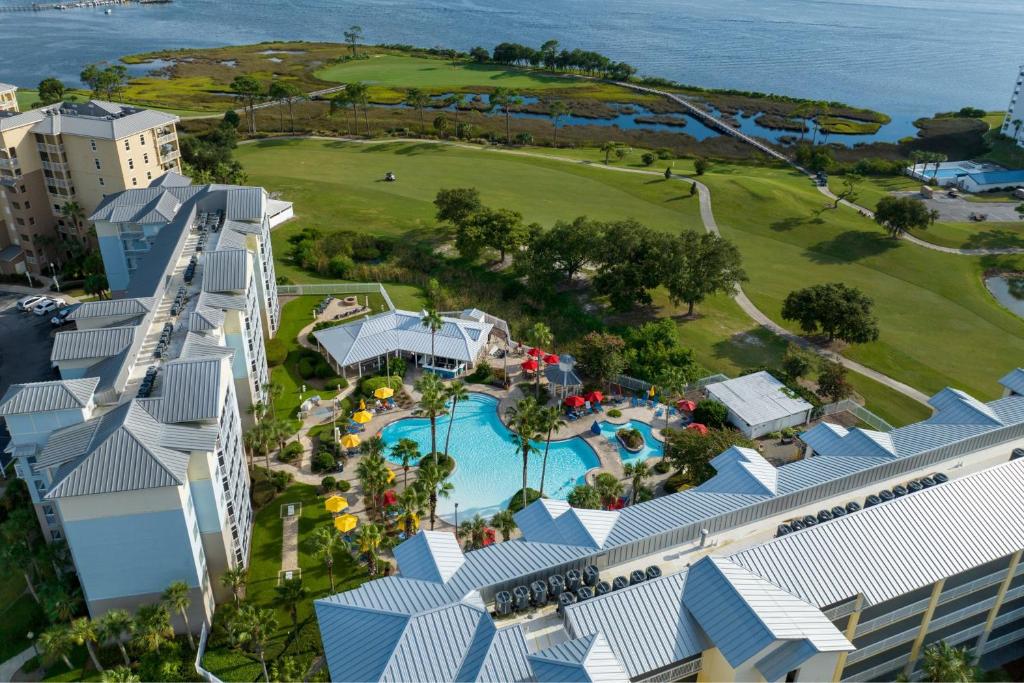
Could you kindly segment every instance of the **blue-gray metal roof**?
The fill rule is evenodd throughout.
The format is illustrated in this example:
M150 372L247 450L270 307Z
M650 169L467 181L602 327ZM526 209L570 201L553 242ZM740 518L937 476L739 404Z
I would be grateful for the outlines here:
M83 408L89 403L99 382L99 378L84 378L82 379L53 381L10 385L0 401L0 416Z
M565 501L543 499L536 504L527 507L516 514L515 519L526 541L595 548L602 547L615 526L619 513L614 511L574 509Z
M701 485L701 490L707 492L736 493L755 495L774 496L777 492L777 469L753 449L733 446L709 461L718 475Z
M254 222L261 221L266 211L266 192L261 187L235 187L226 193L225 204L225 215L228 220Z
M1000 384L1009 390L1015 393L1024 395L1024 368L1016 368L1010 372L999 380Z
M163 406L161 420L170 423L187 422L214 419L219 418L222 399L221 384L224 375L223 358L181 358L164 364L162 375L162 390Z
M67 317L74 321L97 317L128 317L144 315L153 309L155 300L149 296L142 298L131 298L113 299L83 303Z
M594 683L612 683L629 681L629 677L616 657L602 633L596 633L563 642L529 656L535 679L540 682L567 683L589 682Z
M180 120L178 116L163 112L99 100L91 100L87 102L64 102L33 110L41 113L32 129L32 132L47 135L72 135L84 137L116 140L155 128L170 125Z
M946 388L929 399L929 404L938 411L928 421L933 423L952 424L978 424L994 426L998 426L1003 423L991 407L960 390L950 388Z
M476 680L482 683L504 683L533 680L532 672L528 658L528 649L521 626L513 625L496 631L486 656L477 673Z
M395 548L394 554L400 568L402 576L414 579L443 583L452 577L464 563L464 555L454 534L450 532L432 531L425 530L414 535L411 539Z
M137 328L132 326L116 327L58 332L55 336L50 358L52 362L112 357L131 347Z
M778 681L783 680L789 672L799 669L803 663L819 652L809 640L794 640L784 643L767 654L758 661L755 666L764 678L765 681Z
M204 258L202 280L202 291L207 292L225 292L245 290L249 281L249 252L243 249L225 249L207 253Z

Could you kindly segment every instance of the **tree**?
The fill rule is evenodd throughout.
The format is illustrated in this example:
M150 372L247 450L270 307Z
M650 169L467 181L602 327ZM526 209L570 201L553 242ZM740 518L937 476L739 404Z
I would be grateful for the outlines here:
M434 308L425 310L421 318L421 326L429 329L431 336L431 365L436 367L435 344L435 339L436 333L442 329L444 323L441 317Z
M42 80L38 85L38 93L41 104L46 105L54 104L63 100L65 93L65 85L58 79L53 77L49 77Z
M575 349L575 355L579 369L586 375L604 386L612 379L621 374L625 367L625 342L620 336L608 333L598 332L590 332L577 343Z
M602 225L581 215L571 222L557 221L551 229L546 231L537 231L529 237L527 249L522 250L516 254L517 264L534 287L546 287L564 281L570 282L592 261L595 251L595 237L602 229Z
M636 504L639 492L643 486L644 479L650 475L650 471L645 461L640 460L634 463L626 463L624 466L624 474L631 479L630 505Z
M664 369L657 377L655 381L662 396L662 400L668 403L672 403L684 393L691 379L691 373L679 367L670 366ZM669 418L669 410L664 410L665 427L668 428Z
M140 607L136 614L134 631L132 641L138 648L148 652L157 652L163 644L174 638L174 631L170 622L170 615L166 607L162 604L152 604Z
M281 130L284 131L283 115L284 109L281 107L286 107L289 115L290 131L294 133L294 114L293 109L295 101L303 96L302 90L296 84L289 82L275 81L271 83L268 93L269 98L278 102L281 115Z
M1014 129L1014 139L1015 141L1019 140L1020 131L1022 126L1024 126L1024 121L1018 118L1019 119L1014 119L1011 123Z
M815 362L814 357L807 351L796 344L790 343L787 347L786 351L781 361L781 368L786 377L792 381L797 381L806 375L813 369Z
M486 521L478 512L471 519L462 522L456 532L458 537L464 541L466 550L474 550L482 548L486 539L487 531Z
M131 637L134 627L134 619L128 611L121 609L114 609L105 613L98 622L98 634L100 642L114 641L120 650L125 666L130 666L131 662L124 644L124 640Z
M670 180L672 177L672 165L666 166L663 176L664 175L665 180ZM691 187L696 187L696 184L691 184Z
M694 486L700 485L714 476L715 472L709 461L732 446L752 448L754 444L737 431L724 429L709 429L705 435L695 430L685 429L681 430L669 429L662 432L665 438L664 452L666 460L679 471L684 472L690 484Z
M849 397L854 391L848 381L846 368L840 363L826 359L822 364L817 380L818 392L832 401L837 402Z
M423 114L423 109L430 103L431 97L425 92L418 88L409 88L406 93L405 104L416 109L419 114L421 133L425 133L426 129Z
M885 228L890 235L895 239L912 230L926 230L931 222L929 212L925 204L919 200L909 197L884 196L877 204L874 217L876 222Z
M354 112L355 114L357 105L362 105L363 109L363 117L365 128L365 134L370 137L371 133L368 118L368 113L369 91L368 86L364 83L356 81L346 84L345 90L351 100Z
M435 374L428 372L421 376L415 383L414 388L421 393L421 397L417 405L420 415L425 416L430 420L431 432L431 453L434 463L437 463L436 421L438 416L444 414L446 406L443 383Z
M469 53L471 60L478 64L486 63L490 61L490 54L486 48L480 46L476 46L471 49Z
M594 488L600 499L603 507L607 508L615 504L624 492L624 487L621 481L614 475L608 472L601 472L596 476L595 481Z
M449 498L455 486L448 479L450 472L447 468L442 466L435 462L428 462L419 468L416 484L422 486L427 493L430 529L434 530L437 503L439 498Z
M360 449L363 455L356 467L356 473L362 489L368 510L379 514L383 512L380 508L382 496L388 487L388 470L385 460L375 444L380 442L379 437L375 438L361 444Z
M842 188L836 195L832 208L837 209L840 203L844 201L855 203L859 197L858 189L864 178L857 173L848 173L843 176L842 183Z
M444 395L447 403L450 403L449 415L449 419L445 442L444 452L447 461L449 453L449 446L451 433L455 418L455 411L457 406L460 401L465 401L469 399L469 393L463 381L459 380L453 380L444 388Z
M601 501L600 494L592 487L586 484L579 484L572 489L567 497L567 502L573 507L583 509L601 509Z
M407 438L401 438L392 448L391 453L392 457L399 459L403 470L403 488L408 488L408 474L412 464L420 459L419 447L417 441Z
M540 407L538 411L536 427L538 432L545 434L545 447L543 455L539 491L540 497L544 496L544 490L546 474L546 468L551 440L554 433L566 425L566 423L562 418L561 409L557 406L550 406L548 407Z
M512 533L517 527L516 523L514 519L514 515L510 510L506 509L498 512L493 515L490 521L491 526L498 530L502 536L502 540L506 541L510 540Z
M103 672L104 669L98 658L95 647L98 642L98 635L96 625L87 617L82 617L73 621L70 626L69 632L69 636L76 645L85 645L94 668L99 672ZM84 677L84 667L83 669L83 679Z
M783 300L782 315L784 320L797 322L804 333L815 334L819 332L826 334L829 342L838 339L851 343L863 343L877 340L879 336L878 322L872 311L874 301L859 290L841 283L823 283L792 292Z
M622 148L622 144L614 141L606 141L599 148L604 155L604 161L605 165L608 165L612 154L617 154L618 150Z
M966 648L949 646L944 640L928 645L923 652L921 667L926 680L936 683L947 683L951 682L970 683L975 680L970 654Z
M438 221L447 222L455 226L462 224L471 216L479 212L483 207L480 198L479 191L475 188L455 188L439 190L434 200L434 204L437 210L435 215Z
M277 603L287 611L291 619L293 626L293 631L297 633L298 629L298 607L307 597L308 591L303 585L301 577L282 580L280 584L275 587L275 591L277 595Z
M189 586L183 581L173 581L164 591L161 598L162 602L169 611L177 611L181 616L185 625L185 629L191 649L195 651L195 645L188 615L188 609L191 603L189 595Z
M549 348L553 342L553 335L550 328L544 323L538 321L531 326L527 332L526 337L527 341L534 347L540 349ZM539 401L540 394L539 390L540 384L540 373L539 368L535 375L535 397Z
M728 410L725 405L712 399L701 399L694 408L693 415L694 421L710 428L719 429L723 428L727 424L728 416Z
M709 295L719 292L732 295L740 283L749 280L742 266L742 259L739 251L733 243L713 233L686 230L678 238L670 242L670 248L666 256L668 261L664 269L665 279L664 284L674 305L686 302L688 307L687 316L693 316L695 303L703 302Z
M347 548L347 544L335 528L329 526L320 526L314 532L311 539L312 554L323 561L328 571L331 593L335 593L335 584L333 574L334 563L338 553Z
M41 585L40 594L44 610L49 618L53 621L65 621L70 622L78 611L82 601L79 589L69 589L62 581L52 581Z
M102 675L102 679L103 683L138 683L142 680L138 675L134 673L128 665L120 666L104 671Z
M350 106L353 114L353 134L358 134L358 112L357 108L358 100L354 97L350 87L346 85L346 88L331 97L329 108L330 115L334 115L337 111L342 110Z
M270 676L268 671L265 657L266 649L272 634L277 629L277 618L272 610L259 608L252 605L242 605L230 618L230 628L234 633L238 642L246 644L250 649L256 653L261 664L266 682L270 683Z
M353 25L343 32L345 41L349 46L351 51L351 55L353 58L357 56L357 45L363 37L363 29L358 25Z
M1015 207L1015 211L1017 212L1019 217L1023 220L1024 220L1024 203L1021 203Z
M698 176L702 176L707 170L709 165L707 160L701 157L695 158L694 164L695 174Z
M245 587L248 577L248 572L245 566L240 564L232 568L227 569L221 577L221 584L231 591L236 607L241 599L241 594Z
M626 329L625 338L627 349L625 356L627 373L633 376L653 381L663 375L668 368L675 368L684 372L688 381L695 380L701 370L694 358L692 350L684 348L680 342L678 326L670 319L664 318L654 322L650 322Z
M595 244L594 264L597 272L593 280L594 289L599 294L607 297L613 310L621 312L629 311L639 304L648 304L652 301L650 291L661 284L667 237L653 231L632 219L606 223L601 234L594 236Z
M523 507L527 505L528 468L529 456L537 451L532 442L538 440L543 437L538 430L538 419L540 408L535 398L531 397L522 398L516 405L508 407L506 411L507 426L516 439L522 459L522 485Z
M434 119L432 124L435 131L440 135L446 138L451 127L450 127L448 119L443 114L439 114Z
M384 539L384 531L381 526L373 523L369 523L359 527L356 536L356 543L359 549L365 556L367 560L369 572L370 576L375 576L377 572L378 557L377 553Z
M247 113L249 124L248 128L250 133L256 133L255 109L255 105L262 95L263 90L258 80L251 76L247 75L241 75L234 78L230 85L230 89L238 100L242 102Z
M36 578L39 572L35 562L33 550L41 541L38 523L27 507L11 512L7 519L0 527L0 557L6 570L10 572L20 572L25 581L26 587L37 603L44 604L36 589Z
M74 668L68 656L72 649L74 644L67 625L63 624L55 624L41 633L36 643L44 655L51 659L60 658L70 671Z
M508 209L491 209L486 207L478 211L463 222L462 226L471 228L481 243L499 251L500 260L504 262L507 250L516 250L525 242L527 237L521 213Z
M560 100L554 100L549 106L548 114L552 120L553 132L553 140L552 145L557 148L557 136L559 121L566 116L571 115L571 111L568 105L564 102Z
M629 147L625 145L620 145L614 149L614 153L618 161L622 161L631 151Z
M521 104L522 99L518 96L518 91L503 87L496 87L490 97L490 101L492 105L499 106L503 109L505 115L506 129L506 144L511 144L510 121L511 109Z
M403 489L399 495L397 501L402 510L398 520L407 537L411 537L416 531L418 520L429 506L429 498L428 493L418 486L413 485Z

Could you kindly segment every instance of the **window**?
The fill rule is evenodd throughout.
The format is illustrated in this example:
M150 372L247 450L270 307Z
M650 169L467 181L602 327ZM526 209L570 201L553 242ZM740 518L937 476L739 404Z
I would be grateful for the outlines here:
M147 180L152 180L152 173L151 171L147 171L146 174Z
M98 178L98 182L100 186L104 186L105 184L104 178L100 177Z
M21 209L21 205L17 202L13 201L10 201L11 205L14 209L19 210Z
M140 144L143 145L145 144L145 134L140 134L139 139Z
M138 184L137 178L133 177L132 180L132 184L133 186L137 186Z
M30 216L28 219L28 223L31 227L31 225L35 225L35 221L34 217Z
M94 163L97 170L101 170L101 164L99 159L98 158L94 158Z
M15 218L16 222L19 226L25 226L25 221L20 217Z
M90 146L92 151L96 151L97 147L95 139L90 139Z
M128 166L129 170L133 170L134 168L134 161L131 157L128 160Z
M143 157L144 161L145 164L149 164L149 157L148 153L144 153Z
M58 541L64 539L61 531L57 529L51 529L51 536L54 541Z
M31 208L31 205L29 201L27 200L26 200L24 205L26 210Z
M124 147L126 151L130 151L130 140L126 138L124 141Z

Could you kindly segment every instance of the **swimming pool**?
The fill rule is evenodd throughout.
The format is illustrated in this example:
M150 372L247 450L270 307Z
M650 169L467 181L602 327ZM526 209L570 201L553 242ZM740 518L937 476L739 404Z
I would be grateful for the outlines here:
M663 457L663 442L654 437L651 426L643 421L633 420L625 424L614 424L604 420L600 424L601 434L618 448L619 453L622 463L641 462L649 458ZM616 436L616 432L625 428L635 428L643 435L645 445L639 452L634 453L624 448Z
M454 486L452 498L438 500L438 514L449 520L454 516L454 504L459 502L459 520L467 520L474 514L490 515L507 505L512 495L521 489L522 461L515 440L498 415L498 399L484 394L471 393L469 399L458 404L452 429L449 453L456 459L457 467L450 480ZM583 482L586 471L599 466L598 456L583 438L573 438L551 442L545 478L545 496L564 500L575 485ZM402 438L410 438L417 442L422 453L430 452L430 422L424 418L407 418L395 422L383 428L381 436L389 447ZM539 489L544 446L542 442L534 444L541 452L530 457L528 468L528 486ZM437 420L437 449L442 452L450 418L446 416Z

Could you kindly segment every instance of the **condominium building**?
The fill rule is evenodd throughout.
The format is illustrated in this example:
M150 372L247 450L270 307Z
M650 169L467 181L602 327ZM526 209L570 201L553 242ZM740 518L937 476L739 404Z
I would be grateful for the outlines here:
M66 254L59 240L90 241L88 217L107 196L132 188L144 188L169 171L181 170L175 115L97 100L79 103L63 102L19 113L17 103L5 109L4 91L0 88L0 272L8 273L20 272L47 273L51 262L60 262ZM68 204L77 205L82 212L77 216L67 214L64 208Z
M231 597L219 580L226 569L248 562L252 523L248 474L242 436L251 403L264 400L268 378L263 332L273 336L279 315L275 290L262 280L265 272L274 283L270 240L262 241L267 220L263 189L233 186L192 186L189 179L174 173L176 205L162 224L144 221L152 230L147 248L134 255L135 266L117 299L85 303L72 314L77 329L56 334L50 359L62 378L56 381L13 385L0 401L0 414L6 418L18 475L27 480L46 538L67 540L90 612L94 617L112 608L133 608L154 601L170 582L183 579L192 590L192 623L209 622L217 601ZM122 192L101 202L95 221L105 236L137 223L139 189ZM103 250L109 273L126 264L122 251ZM235 211L253 199L255 213Z
M13 85L4 83L0 83L0 112L9 111L15 112L19 110L19 106L16 97L17 87Z
M565 501L539 500L515 515L522 537L464 553L451 533L422 531L396 548L399 573L315 602L327 662L334 680L514 680L753 681L892 680L901 672L916 678L923 650L938 640L967 648L988 667L1019 656L1024 638L1024 514L1019 503L1024 460L1010 460L1024 442L1024 397L1014 392L989 404L949 388L931 398L932 418L885 433L820 424L804 434L810 451L804 459L775 468L754 450L733 447L711 461L718 474L698 487L615 511L573 509ZM1003 380L1012 386L1021 373L1016 370ZM797 532L780 524L801 519Z
M1015 140L1018 146L1024 146L1024 102L1022 102L1021 93L1024 88L1024 64L1020 69L1001 129L1001 133Z

